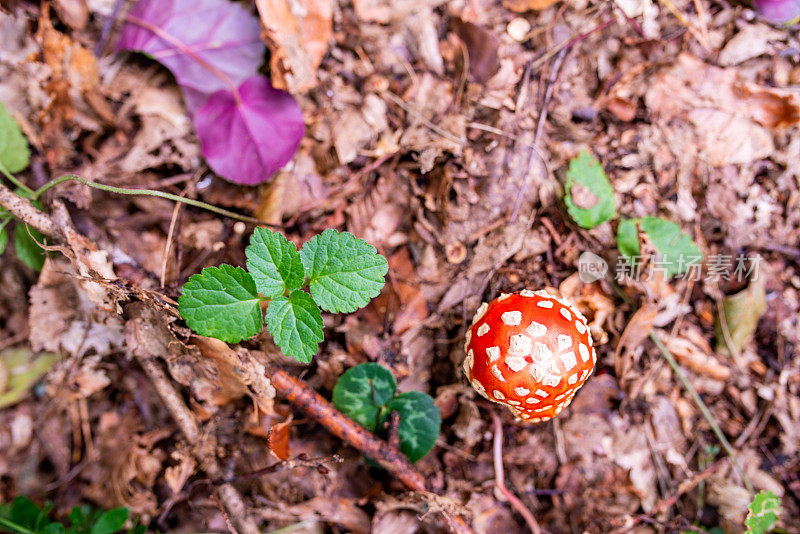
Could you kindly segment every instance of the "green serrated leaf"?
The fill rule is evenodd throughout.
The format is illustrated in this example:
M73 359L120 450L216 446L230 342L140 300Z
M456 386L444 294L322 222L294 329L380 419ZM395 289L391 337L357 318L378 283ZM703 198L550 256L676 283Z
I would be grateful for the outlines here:
M318 350L318 345L323 339L323 323L320 309L309 294L299 290L295 290L287 297L281 295L273 299L269 305L266 315L266 324L276 344L285 355L293 358L302 363L309 363Z
M333 403L339 410L358 423L371 431L375 432L380 408L393 397L396 389L396 380L390 371L378 363L364 363L351 368L340 377L333 391Z
M122 529L129 516L130 512L128 508L121 507L103 512L92 526L89 534L112 534Z
M282 234L263 228L256 228L250 240L250 245L245 249L247 269L254 278L258 291L266 297L273 297L283 294L286 290L290 291L301 287L304 275L303 267L300 256L294 244L288 241Z
M201 273L193 275L184 286L178 302L180 314L191 329L201 335L212 337L228 342L234 343L253 336L259 333L263 324L259 297L253 278L242 268L223 264L218 267L204 268Z
M306 276L309 280L311 295L323 310L334 312L352 312L367 305L371 299L379 294L385 282L384 278L388 271L388 264L385 258L379 254L373 246L347 232L340 233L333 229L329 229L305 243L300 253Z
M680 226L670 221L657 217L648 216L643 218L623 220L619 225L617 235L617 242L619 251L631 264L640 253L636 223L641 223L642 230L646 233L658 253L659 267L669 277L686 272L690 265L697 265L702 262L703 254L688 234L682 232Z
M602 166L588 151L584 150L575 158L571 160L566 176L566 182L565 203L569 214L578 225L584 228L591 229L612 218L616 213L614 191Z
M773 492L763 490L754 497L752 502L748 507L749 512L745 521L748 534L763 534L770 531L777 521L782 510L780 499Z
M26 168L29 164L30 152L27 141L17 123L13 118L7 109L4 103L0 102L0 164L4 169L10 173L16 173Z
M44 264L46 252L39 244L45 242L44 236L37 230L23 223L19 223L15 226L14 233L14 242L17 255L23 263L35 271L40 272Z
M379 424L379 429L383 426L392 411L400 412L400 421L398 429L401 450L412 462L416 462L432 449L439 435L441 420L439 408L434 404L434 399L425 393L414 391L401 394L388 401L382 415L382 420Z

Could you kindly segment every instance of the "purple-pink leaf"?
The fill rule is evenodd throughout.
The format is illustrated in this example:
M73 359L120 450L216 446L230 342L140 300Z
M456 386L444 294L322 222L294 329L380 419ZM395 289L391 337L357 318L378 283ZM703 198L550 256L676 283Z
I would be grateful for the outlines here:
M755 7L768 19L772 21L781 23L790 21L800 16L800 0L754 0Z
M274 88L264 76L254 76L245 81L238 89L237 94L223 89L211 95L197 112L195 118L195 127L201 142L203 155L211 168L218 174L232 182L249 185L265 182L292 158L304 134L305 126L299 105L289 93Z
M170 69L177 81L183 88L188 107L193 113L201 106L209 95L224 89L231 91L256 73L262 61L265 50L265 46L260 37L260 28L258 20L239 5L226 0L140 0L129 12L116 49L144 52Z

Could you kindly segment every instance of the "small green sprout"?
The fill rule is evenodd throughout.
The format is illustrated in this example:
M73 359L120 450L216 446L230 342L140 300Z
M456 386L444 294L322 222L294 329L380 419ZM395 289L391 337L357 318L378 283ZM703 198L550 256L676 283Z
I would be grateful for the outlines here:
M352 312L367 305L383 288L389 264L371 245L349 233L329 229L309 240L300 251L282 235L264 228L256 228L245 251L247 270L225 264L204 269L200 274L193 275L184 286L178 302L180 313L190 328L200 334L233 343L258 335L264 324L283 353L303 363L309 363L323 340L323 326L321 308L330 312ZM268 302L265 318L262 314L261 302ZM310 293L303 291L303 287L309 287Z
M389 434L388 422L392 412L398 412L400 417L397 432L400 443L400 449L412 462L416 462L431 450L438 438L441 422L440 412L432 397L422 392L413 391L395 395L397 385L394 377L390 371L376 363L364 363L351 368L341 376L333 391L333 403L342 412L375 434L385 438Z

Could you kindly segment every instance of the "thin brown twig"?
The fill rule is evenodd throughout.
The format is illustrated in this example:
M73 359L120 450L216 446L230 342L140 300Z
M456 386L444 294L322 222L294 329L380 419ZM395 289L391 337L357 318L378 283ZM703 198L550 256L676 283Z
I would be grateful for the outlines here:
M502 420L495 410L491 410L494 427L493 455L494 461L496 486L501 493L509 502L516 511L521 514L532 534L541 534L541 529L532 513L505 485L504 470L502 460L502 445L503 439Z
M266 373L277 394L284 398L334 435L357 449L388 471L411 490L427 493L425 478L398 449L378 438L339 411L318 393L299 379L295 378L283 371L275 368L268 368ZM472 534L472 530L461 517L449 513L443 510L442 514L452 532L463 534Z
M142 302L130 304L126 309L131 318L126 324L125 331L128 349L137 360L155 388L157 393L191 446L204 471L213 479L223 479L222 470L214 454L215 448L205 446L198 423L180 395L155 359L154 351L165 355L169 353L168 348L153 341L154 336L148 335L152 327L155 313ZM256 534L260 531L258 526L248 512L241 494L230 484L225 483L217 486L217 493L236 528L237 532L244 534Z
M548 108L559 73L564 60L569 50L569 46L561 49L553 63L551 71L538 120L533 142L531 146L531 152L522 185L519 190L515 199L514 206L510 220L511 223L515 222L521 203L523 197L528 188L529 182L529 178L532 168L534 154L539 155L543 162L544 160L538 152L539 144L548 113Z
M425 479L402 453L354 422L334 407L318 393L300 380L279 369L269 369L266 373L277 393L314 420L324 426L329 432L357 448L396 477L412 491L427 491Z

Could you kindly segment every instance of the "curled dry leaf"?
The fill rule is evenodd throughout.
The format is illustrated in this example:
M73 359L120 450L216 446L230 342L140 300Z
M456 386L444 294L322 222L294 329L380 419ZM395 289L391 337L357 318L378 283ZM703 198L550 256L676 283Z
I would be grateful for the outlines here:
M75 273L68 262L62 259L46 260L37 284L30 291L30 301L29 322L31 346L36 350L46 349L55 352L62 352L75 356L82 356L88 352L105 353L123 345L122 324L115 316L98 310L90 294L83 289L92 282L79 281L69 273Z
M731 369L718 361L711 353L710 348L704 338L700 336L691 336L699 339L689 339L690 333L684 337L661 337L665 345L674 356L678 362L698 374L703 375L715 380L725 382L731 377Z
M658 311L658 307L652 303L647 303L640 308L636 312L631 318L622 334L618 343L614 358L616 375L621 382L625 381L633 367L634 361L634 350L641 345L643 341L647 338L653 326L654 321Z
M268 442L270 450L279 460L285 461L289 459L291 454L289 442L291 422L290 421L275 423L270 429L268 437Z
M329 0L256 0L256 5L270 41L272 54L270 63L272 76L276 87L295 93L313 87L316 83L316 71L327 51L332 34L333 3Z
M215 405L223 405L242 397L247 393L247 386L242 382L238 355L224 342L213 338L194 335L191 339L191 344L199 349L204 359L213 362L216 373L208 377L211 394L209 398Z
M718 352L725 354L732 353L737 354L741 352L745 345L752 337L755 332L759 320L766 310L766 295L762 280L758 280L753 282L745 289L733 295L725 297L722 303L723 317L718 316L716 319L715 330L717 342L716 347ZM722 322L723 318L725 322L724 328Z
M468 55L470 76L478 83L485 83L497 73L500 67L500 62L498 53L501 42L498 36L482 27L471 22L455 19L454 25L456 32L465 45Z

